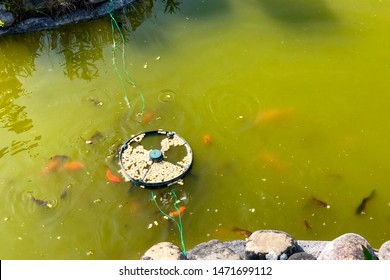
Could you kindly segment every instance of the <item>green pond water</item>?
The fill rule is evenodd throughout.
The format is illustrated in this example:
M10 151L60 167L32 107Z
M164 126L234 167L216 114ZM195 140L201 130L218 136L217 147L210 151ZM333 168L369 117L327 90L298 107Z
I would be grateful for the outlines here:
M301 240L330 240L349 231L362 235L376 248L390 238L390 150L388 146L390 138L390 72L389 1L323 0L253 0L243 1L223 0L182 1L171 14L163 2L149 0L116 14L125 42L124 49L117 31L113 39L109 17L56 30L0 37L0 259L138 259L156 242L169 241L181 246L180 234L175 224L166 220L157 208L148 189L130 188L130 183L111 183L106 177L107 167L120 179L117 148L135 134L160 128L177 132L190 144L194 155L192 168L181 184L153 191L157 204L168 213L174 210L172 189L179 199L177 206L187 207L182 216L183 241L187 250L199 243L213 239L224 241L246 238L233 228L250 230L271 229L286 231ZM54 168L51 158L66 154L68 165ZM363 214L355 214L359 204L374 190L374 195L367 203ZM122 61L140 91L133 87L126 77ZM322 207L314 198L327 203L330 207Z

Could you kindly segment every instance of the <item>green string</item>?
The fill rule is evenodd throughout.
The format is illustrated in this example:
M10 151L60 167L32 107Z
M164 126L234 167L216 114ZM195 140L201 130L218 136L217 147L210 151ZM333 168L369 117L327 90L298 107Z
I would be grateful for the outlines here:
M173 221L176 225L178 228L180 234L181 244L184 256L185 254L185 257L187 253L184 242L183 233L182 222L181 215L176 203L177 199L176 192L175 194L174 190L170 190L173 195L175 200L174 203L174 207L175 209L178 213L179 223L171 216L162 210L158 204L155 198L156 198L152 190L151 195L151 197L159 211L166 217Z
M138 94L142 101L141 118L144 114L145 108L145 101L144 96L141 91L139 87L136 85L128 71L126 67L125 56L125 39L123 34L117 22L114 17L112 12L113 8L108 13L111 19L111 27L113 42L112 61L117 74L121 82L121 84L124 94L124 98L129 109L131 109L131 105L128 97L124 79L119 70L117 66L116 53L117 48L115 38L115 30L117 30L119 34L121 40L122 50L121 59L122 57L122 68L124 73L127 80L136 90ZM112 0L109 1L114 5L113 4Z

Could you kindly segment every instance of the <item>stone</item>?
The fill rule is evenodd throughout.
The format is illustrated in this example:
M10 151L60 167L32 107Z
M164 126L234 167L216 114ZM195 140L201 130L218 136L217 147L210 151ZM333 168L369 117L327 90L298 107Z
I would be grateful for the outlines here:
M0 28L6 28L13 25L15 21L15 19L12 13L4 10L0 10L0 18L1 24Z
M298 250L297 241L289 234L281 231L273 230L260 230L253 232L248 239L246 243L245 252L245 259L251 260L255 259L260 260L269 260L286 259Z
M315 257L311 254L304 252L297 252L299 253L295 253L291 255L288 259L289 260L316 260L316 257Z
M322 241L304 240L298 240L298 247L299 251L305 252L312 255L313 256L317 259L320 254L325 247L329 242L330 241Z
M379 260L390 260L390 240L382 244L382 245L379 250L378 255Z
M338 237L326 245L323 250L319 255L318 260L365 260L363 251L362 246L363 245L368 249L373 256L375 256L375 252L367 241L361 236L357 234L353 233L348 233Z
M182 260L186 259L185 255L183 253L180 249L180 248L173 244L169 242L161 242L156 244L146 251L144 255L141 258L141 260Z
M43 17L39 17L37 18L30 18L25 20L16 26L19 32L28 32L31 30L41 30L46 28L47 27L49 28L54 22L54 20L50 18Z
M225 244L217 240L210 240L210 241L199 244L189 251L188 250L187 258L190 260L241 260L240 256L232 250Z
M223 242L224 244L238 255L239 255L241 259L245 259L245 246L246 242L243 240L232 240L234 241L229 241Z

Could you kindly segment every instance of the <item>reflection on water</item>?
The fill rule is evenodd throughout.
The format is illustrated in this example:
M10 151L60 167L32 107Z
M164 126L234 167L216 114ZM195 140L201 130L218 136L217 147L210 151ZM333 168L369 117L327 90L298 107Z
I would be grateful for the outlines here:
M360 1L351 10L349 1L261 1L185 0L177 7L177 1L142 1L115 16L125 41L124 58L127 69L142 90L146 105L144 115L133 121L142 101L129 81L124 82L132 107L126 107L120 81L113 66L113 48L116 41L118 64L122 58L121 39L116 29L114 40L109 18L29 35L6 37L0 40L1 87L0 152L0 245L2 258L33 259L137 259L152 245L160 241L181 242L179 230L165 219L154 203L151 190L131 187L118 173L118 148L134 134L159 128L176 131L188 141L194 154L194 164L182 184L155 191L157 204L166 212L176 216L171 189L178 195L178 210L182 206L184 240L187 250L201 242L216 238L226 240L246 237L252 231L259 229L285 230L298 239L328 240L346 232L356 232L366 237L374 247L388 240L389 207L388 172L390 166L386 139L390 139L388 125L390 100L383 93L389 91L388 79L388 15L390 4L369 2L370 8L377 12L376 18L366 13L367 5ZM360 202L365 214L354 214ZM326 32L298 32L307 28ZM375 188L375 196L368 196ZM357 20L366 24L357 26Z
M18 103L20 98L28 95L24 88L20 80L31 76L35 69L35 59L37 56L36 50L40 44L32 36L26 36L24 44L16 44L17 48L14 47L17 40L10 40L1 45L0 60L0 120L1 128L13 133L22 134L33 128L33 121L29 116L26 110L26 106ZM7 145L4 147L0 147L0 158L9 153L13 155L23 151L27 151L37 146L40 136L28 137L30 136L19 136L18 139L9 140L5 135L2 135L2 145ZM8 140L9 144L3 143Z

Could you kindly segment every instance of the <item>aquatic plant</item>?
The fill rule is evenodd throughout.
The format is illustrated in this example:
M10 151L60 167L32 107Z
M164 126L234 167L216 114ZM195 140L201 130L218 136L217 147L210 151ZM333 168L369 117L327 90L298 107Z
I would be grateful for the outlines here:
M0 20L0 27L3 27L4 26L4 22Z

